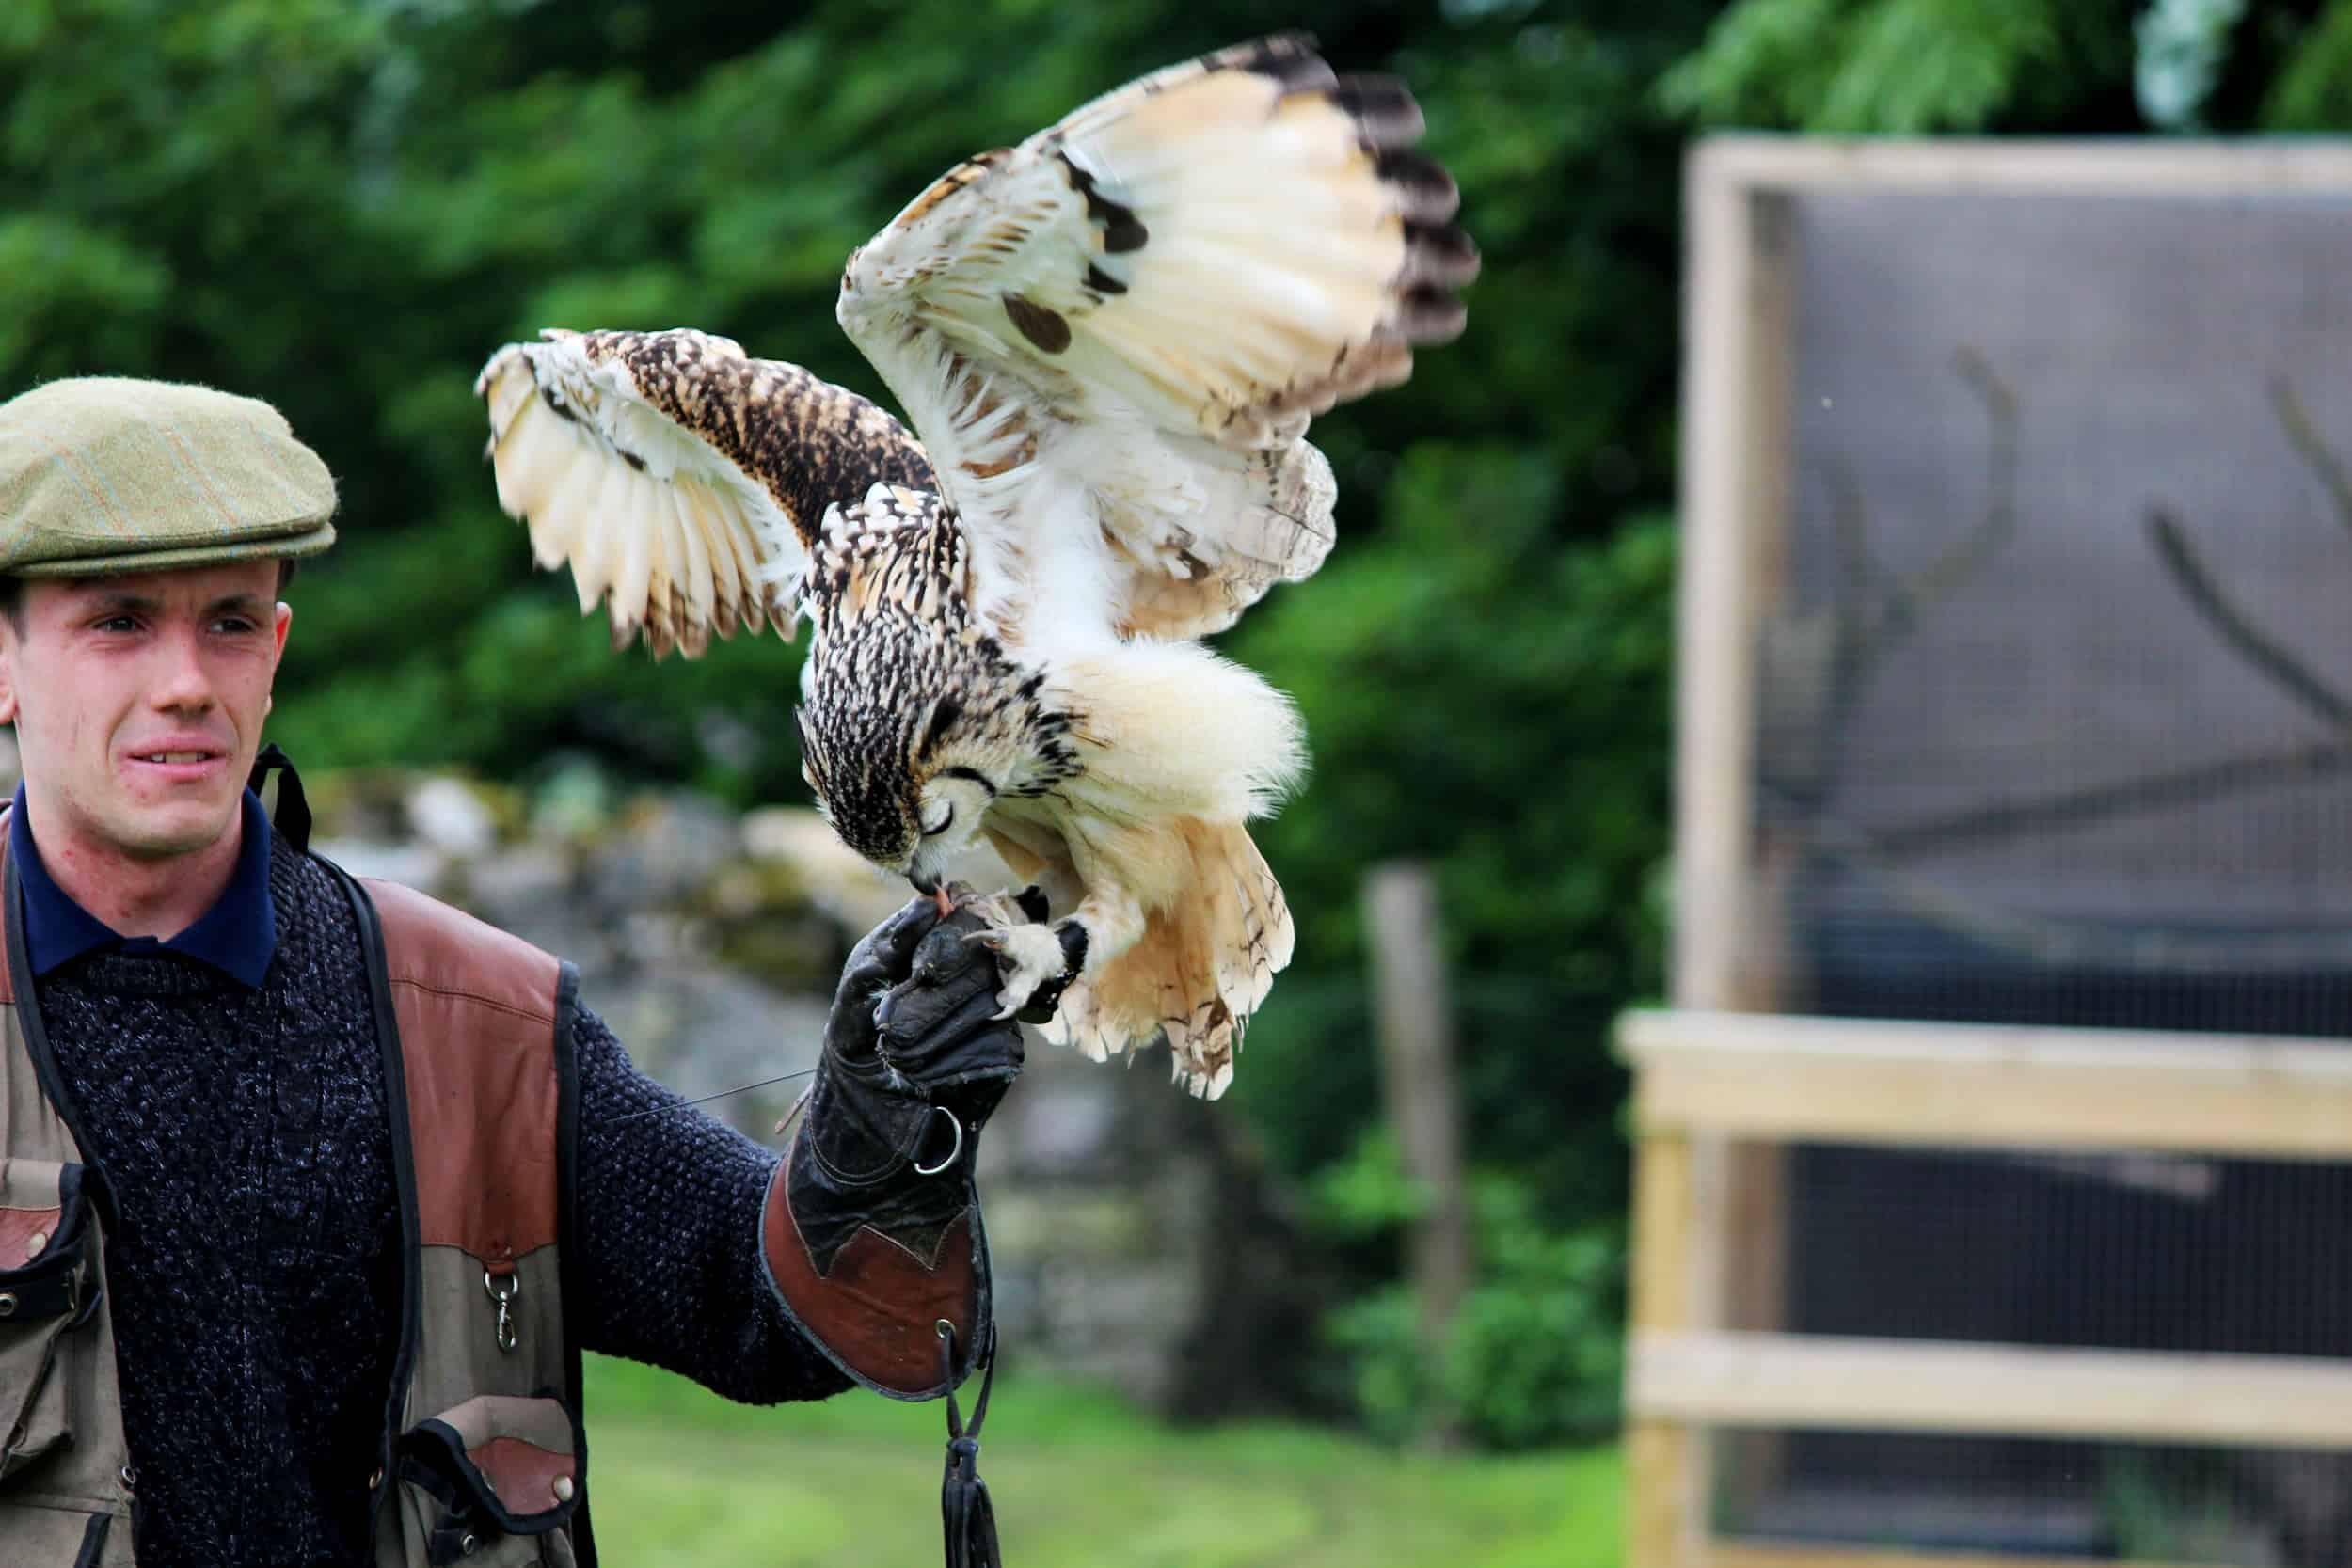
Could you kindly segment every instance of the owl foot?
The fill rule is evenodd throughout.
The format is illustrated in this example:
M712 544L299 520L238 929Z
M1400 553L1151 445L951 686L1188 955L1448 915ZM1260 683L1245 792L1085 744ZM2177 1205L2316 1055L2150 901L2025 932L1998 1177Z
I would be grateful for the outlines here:
M1037 922L994 927L973 933L967 940L984 944L997 953L1002 968L998 1019L1019 1017L1022 1021L1041 1023L1050 1020L1066 988L1083 969L1089 940L1084 927L1072 919L1052 927Z

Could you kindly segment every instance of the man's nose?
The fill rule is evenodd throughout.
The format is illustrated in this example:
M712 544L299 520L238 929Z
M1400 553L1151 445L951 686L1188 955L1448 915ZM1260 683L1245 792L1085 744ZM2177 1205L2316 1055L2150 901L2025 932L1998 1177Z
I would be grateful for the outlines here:
M215 696L213 681L202 657L199 633L192 629L164 636L158 650L159 666L151 688L151 701L157 708L201 711L212 706Z

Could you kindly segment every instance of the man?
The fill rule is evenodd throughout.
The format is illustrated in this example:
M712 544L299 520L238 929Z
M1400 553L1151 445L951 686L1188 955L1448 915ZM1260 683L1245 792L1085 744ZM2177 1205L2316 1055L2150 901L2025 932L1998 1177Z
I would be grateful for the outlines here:
M864 940L845 971L816 1080L785 1160L693 1111L641 1074L555 959L404 889L357 883L309 852L297 783L282 781L276 830L248 785L293 612L278 594L294 562L332 544L333 485L323 464L266 404L196 387L95 378L48 384L0 406L0 721L15 723L24 775L4 830L7 963L0 976L0 1552L7 1564L342 1564L589 1560L576 1366L582 1348L659 1363L744 1402L825 1397L857 1381L902 1398L935 1396L985 1352L989 1277L970 1175L977 1133L1022 1066L1018 1026L995 1019L995 974L982 950L919 899Z

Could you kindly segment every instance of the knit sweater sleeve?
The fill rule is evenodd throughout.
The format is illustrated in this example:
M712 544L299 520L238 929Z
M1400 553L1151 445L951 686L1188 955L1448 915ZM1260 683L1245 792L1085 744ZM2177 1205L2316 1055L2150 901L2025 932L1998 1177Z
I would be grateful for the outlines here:
M566 1300L587 1349L667 1367L737 1401L759 1403L827 1397L851 1386L788 1320L766 1275L760 1249L761 1208L780 1156L681 1101L679 1097L641 1072L605 1022L584 1005L575 1010L573 1033L579 1080L578 1302Z

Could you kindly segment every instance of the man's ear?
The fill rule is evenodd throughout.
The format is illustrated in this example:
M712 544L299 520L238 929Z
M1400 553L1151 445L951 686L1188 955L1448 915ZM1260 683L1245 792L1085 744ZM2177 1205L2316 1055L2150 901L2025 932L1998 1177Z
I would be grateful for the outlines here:
M0 723L12 723L17 716L16 684L14 667L16 653L16 641L11 627L0 626Z

